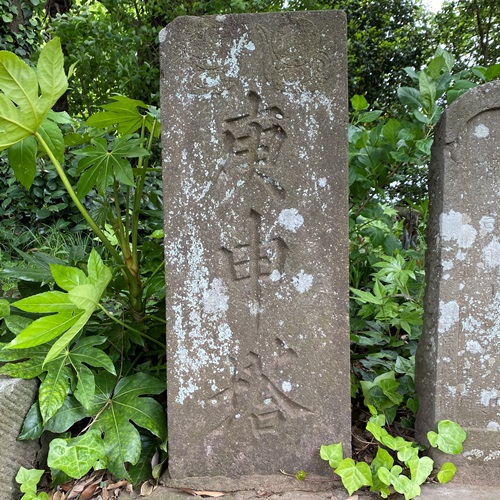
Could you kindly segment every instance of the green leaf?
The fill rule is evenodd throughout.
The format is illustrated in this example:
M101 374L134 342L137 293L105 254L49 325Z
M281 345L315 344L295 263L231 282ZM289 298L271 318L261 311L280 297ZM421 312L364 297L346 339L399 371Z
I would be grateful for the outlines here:
M419 458L417 454L409 460L405 461L410 469L411 479L413 482L419 485L424 483L427 479L433 470L434 462L430 457L423 457ZM417 450L416 448L413 449Z
M356 463L352 458L345 458L339 465L334 472L341 477L343 485L348 491L350 496L355 491L364 486L372 486L372 474L370 468L367 463L363 462Z
M46 370L42 366L50 346L39 346L28 349L21 349L17 350L7 349L8 344L0 344L0 362L6 362L0 369L0 374L7 375L13 377L25 379L31 379L37 377Z
M0 131L0 151L9 147L36 133L51 108L67 88L67 81L64 71L64 62L59 39L56 37L45 45L40 54L36 72L12 52L0 51ZM40 85L41 97L37 94Z
M41 415L39 408L38 402L35 402L30 408L25 418L20 432L17 439L20 440L34 440L39 438L44 430L43 423Z
M370 106L369 105L365 97L361 95L354 95L351 99L351 103L354 110L357 111L361 111L368 108Z
M60 292L46 292L23 299L14 303L14 306L26 312L39 313L55 312L56 314L45 316L34 321L22 331L8 344L8 348L15 349L33 347L47 342L58 336L62 335L53 345L46 356L45 363L49 362L57 357L70 343L85 325L98 305L100 299L112 277L111 272L103 263L98 253L93 249L89 258L89 276L84 283L73 286L74 282L84 281L81 271L75 268L64 269L60 266L54 268L57 278L64 287L71 288L67 294Z
M370 123L374 121L379 118L383 111L376 110L378 111L372 111L360 113L359 116L358 121L364 123Z
M127 158L134 158L148 155L150 153L141 146L142 141L139 139L132 139L130 135L126 135L115 139L109 146L105 139L101 138L92 139L90 146L74 151L76 155L83 156L78 165L78 173L82 174L77 186L78 197L83 198L95 184L99 193L104 195L108 186L113 184L115 180L130 186L134 185L133 173L131 165Z
M138 373L121 379L115 387L116 377L102 371L96 378L96 389L95 402L92 412L96 417L94 424L104 435L104 439L108 468L117 478L129 478L125 465L127 463L136 464L140 458L141 450L141 441L139 433L131 422L155 435L163 442L166 438L166 419L164 410L158 402L151 398L142 396L148 394L159 394L165 390L165 383L144 373Z
M486 70L485 75L486 81L491 81L499 76L500 76L500 64L496 64L489 66Z
M3 299L0 299L0 318L4 318L9 316L10 314L10 304L7 300Z
M400 466L395 466L389 471L386 467L381 467L378 471L379 478L386 484L392 484L397 492L404 494L406 500L409 500L420 495L420 486L415 483L405 476L401 475L402 469Z
M425 110L431 111L432 106L436 99L436 85L425 71L421 71L419 77L419 88L421 99L422 104Z
M112 125L116 125L118 131L122 134L130 134L141 128L145 119L151 125L152 118L148 115L142 115L137 108L149 109L146 104L139 100L134 100L124 96L117 95L110 98L115 101L102 106L106 111L96 113L89 118L86 123L88 126L104 128Z
M51 441L47 461L49 467L61 470L69 476L73 478L78 479L82 477L99 461L105 462L106 457L104 444L99 430L91 429L80 437L69 439L55 439Z
M65 432L73 426L77 422L89 416L88 411L72 396L67 396L62 406L57 411L54 416L47 421L44 426L44 430L59 434Z
M411 110L415 110L419 109L422 105L420 98L421 98L420 93L418 90L411 87L399 87L397 91L398 96L402 104L408 106Z
M442 466L440 470L437 475L438 482L443 484L449 482L455 476L456 470L457 470L455 465L454 464L450 462L445 462Z
M58 409L63 405L70 388L70 380L72 376L70 369L61 363L53 362L47 373L47 374L40 386L39 391L39 403L42 419L44 423L49 419L54 416Z
M445 453L450 454L457 454L461 453L463 448L462 445L467 436L466 433L458 423L448 420L443 420L438 422L438 433L432 432L432 431L427 434L428 440L433 447L436 447Z
M77 384L74 394L75 398L89 411L92 406L93 402L95 393L95 381L93 372L89 368L83 364L81 364L76 368Z
M33 183L36 172L36 159L37 147L35 137L30 136L14 144L8 148L8 158L9 164L13 170L16 177L26 189L29 189Z
M389 469L393 467L394 461L393 457L383 448L377 448L377 453L370 465L370 468L372 472L373 484L369 491L375 492L379 490L383 498L387 498L390 493L388 487L390 483L385 483L379 478L378 474L378 470L382 467Z
M90 283L89 279L82 270L74 267L67 266L55 264L51 264L50 267L51 273L57 285L64 290L70 291L74 288L79 285L86 284ZM67 297L67 293L63 295Z
M47 144L58 161L63 162L64 158L65 145L63 135L58 125L50 120L46 118L41 125L39 129L39 134Z
M320 451L320 457L324 460L329 462L330 467L335 468L338 466L343 459L343 454L342 443L336 443L338 444L325 445L321 446Z
M136 485L141 482L149 479L153 477L152 465L151 467L152 458L157 451L159 446L159 439L147 432L140 431L141 445L141 455L136 465L130 465L128 469L129 475L133 484Z
M20 484L20 489L22 493L30 494L36 498L37 485L45 471L44 470L30 469L29 470L21 466L15 478L16 482Z

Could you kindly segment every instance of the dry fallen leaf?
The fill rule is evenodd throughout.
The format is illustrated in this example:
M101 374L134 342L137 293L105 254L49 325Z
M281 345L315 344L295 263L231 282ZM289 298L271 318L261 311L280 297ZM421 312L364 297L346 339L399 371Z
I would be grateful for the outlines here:
M226 493L220 492L211 491L195 490L187 488L182 488L181 490L193 496L208 497L221 497L226 495Z
M155 489L157 487L149 481L145 481L141 486L139 495L142 496L150 496Z

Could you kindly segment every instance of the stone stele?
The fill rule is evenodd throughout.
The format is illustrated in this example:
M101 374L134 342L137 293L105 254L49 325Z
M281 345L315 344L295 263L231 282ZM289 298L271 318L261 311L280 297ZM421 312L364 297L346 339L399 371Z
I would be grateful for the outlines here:
M172 478L279 474L280 469L292 473L299 470L332 476L328 464L320 459L319 447L341 441L349 454L350 438L348 287L346 19L340 11L313 12L179 17L161 32L161 91L167 292L169 471Z
M500 485L500 81L473 88L451 105L438 124L432 155L429 183L430 199L428 232L427 283L424 331L417 357L417 387L420 405L417 421L418 436L425 442L427 430L435 430L437 421L448 419L456 421L464 427L468 435L462 455L451 459L458 466L458 477L471 481ZM435 452L434 457L440 462L451 458Z
M33 380L24 380L0 376L0 434L1 438L0 461L0 500L13 500L21 497L19 486L16 482L15 478L20 467L31 468L36 467L36 460L40 445L38 441L16 441L25 417L36 398L37 392L37 382Z

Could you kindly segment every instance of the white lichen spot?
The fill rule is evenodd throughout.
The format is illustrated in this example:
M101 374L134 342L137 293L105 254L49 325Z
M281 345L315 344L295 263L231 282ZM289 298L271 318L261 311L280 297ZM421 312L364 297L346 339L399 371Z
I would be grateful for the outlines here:
M474 354L480 354L484 351L483 350L479 342L475 340L467 340L466 345L466 349L469 353Z
M441 214L440 219L440 231L442 239L446 241L456 241L461 248L470 248L476 239L477 231L471 226L467 224L463 224L463 216L461 213L451 210L450 212Z
M278 220L279 224L289 231L295 233L303 224L304 220L295 207L290 209L283 209L279 215Z
M311 288L313 281L313 276L305 273L302 269L297 275L292 278L292 283L293 285L299 293L303 293L307 291Z
M444 261L443 260L442 265L444 271L448 271L452 269L453 269L453 262L451 261Z
M481 393L481 404L486 407L490 406L490 402L491 400L495 400L498 396L499 395L496 389L490 389L486 390L482 390ZM494 404L496 402L493 402L493 406Z
M255 49L255 44L251 41L246 44L245 48L250 51L254 51Z
M483 259L485 266L489 268L493 268L500 267L500 244L495 237L489 244L484 247L483 252Z
M440 301L439 314L439 319L438 328L440 332L447 332L458 322L459 318L459 307L457 301L451 301L446 303Z
M487 127L483 124L478 124L480 125L477 125L474 131L474 136L481 139L486 138L489 136L489 128Z
M323 188L326 187L327 183L327 182L326 178L323 177L318 180L318 185Z
M263 400L263 403L266 405L270 405L272 402L272 398L267 398Z
M228 301L227 288L221 278L214 278L208 289L205 292L203 296L203 309L206 314L215 314L227 311L228 307Z
M166 40L167 36L167 32L166 28L164 28L160 31L159 36L159 42L162 43Z
M496 450L489 453L484 459L485 463L487 461L498 459L500 456L500 450Z
M274 282L276 282L280 280L281 278L281 273L277 270L273 270L269 276L269 279Z
M483 450L477 449L473 449L463 453L463 456L469 460L481 458L483 457L485 453Z
M217 22L224 22L226 18L226 16L224 15L217 15L215 18Z
M490 233L494 231L495 225L495 218L491 216L483 216L480 221L480 227L481 231L488 233Z
M500 423L499 423L495 421L490 421L487 425L487 429L489 430L500 431Z
M290 392L292 388L292 384L288 381L283 381L282 384L282 388L283 392L289 393Z

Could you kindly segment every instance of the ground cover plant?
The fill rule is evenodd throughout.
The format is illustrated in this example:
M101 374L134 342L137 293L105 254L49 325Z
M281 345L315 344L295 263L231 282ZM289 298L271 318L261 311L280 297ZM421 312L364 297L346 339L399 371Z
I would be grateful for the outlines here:
M36 439L49 430L59 436L51 441L48 461L54 485L84 476L89 470L105 469L136 484L152 476L157 478L166 454L165 412L157 397L165 388L164 305L165 283L163 273L161 204L155 148L159 132L158 110L137 99L116 95L86 121L52 109L68 89L63 57L58 38L51 39L40 52L35 70L9 51L0 53L0 150L6 151L10 200L2 205L2 229L18 225L19 212L40 222L67 209L68 216L86 227L86 239L59 253L53 240L47 251L15 251L15 242L1 250L18 263L2 270L2 282L9 278L9 293L0 302L1 373L16 377L41 379L39 398L26 417L20 439ZM406 69L409 85L398 89L399 105L391 112L372 108L364 96L354 95L349 129L350 191L350 255L353 415L358 432L354 437L356 458L362 463L368 432L386 448L392 443L382 425L390 425L393 440L411 438L415 412L419 406L414 393L414 357L422 322L424 228L426 216L425 182L434 126L448 103L472 86L499 76L498 65L490 68L476 67L453 74L453 57L439 50L423 70ZM382 494L404 482L405 494L416 493L382 451L377 453L388 473L377 474ZM22 472L19 477L28 498L35 498L39 475ZM29 192L44 203L34 210L30 204L16 208L16 192ZM416 447L412 443L392 450L408 454L409 478ZM331 461L336 472L344 459ZM459 442L460 432L453 426L453 438Z

